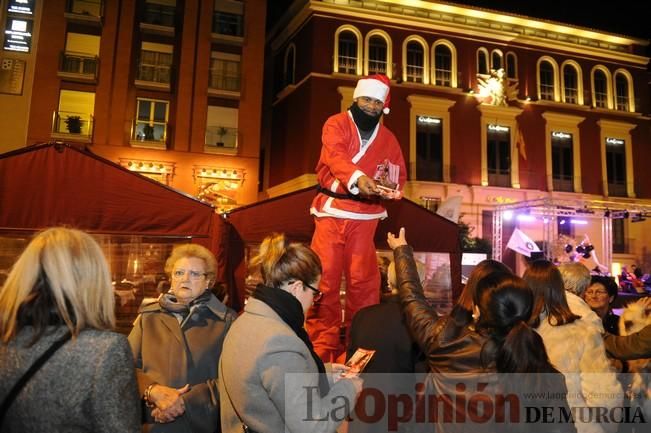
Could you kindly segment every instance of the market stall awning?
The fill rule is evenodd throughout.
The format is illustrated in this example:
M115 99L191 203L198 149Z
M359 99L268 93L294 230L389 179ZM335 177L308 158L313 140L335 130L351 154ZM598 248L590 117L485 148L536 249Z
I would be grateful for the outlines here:
M228 215L227 220L232 228L229 243L228 269L234 270L227 273L235 277L234 281L229 281L234 302L241 302L243 294L245 243L259 243L272 232L283 232L290 240L310 243L314 229L313 217L309 213L310 204L316 193L315 188L311 187L233 210ZM386 202L389 217L381 221L376 232L375 243L377 249L386 251L389 247L386 242L387 232L391 231L397 234L400 227L405 227L408 241L415 251L424 252L450 253L451 276L454 283L453 296L457 296L460 290L461 272L461 250L458 225L430 211L407 199L396 201Z
M51 143L26 148L0 155L0 230L36 230L55 225L66 225L96 233L205 238L208 245L216 224L221 224L220 219L215 217L212 207L164 185L128 170L117 164L86 151L62 143Z

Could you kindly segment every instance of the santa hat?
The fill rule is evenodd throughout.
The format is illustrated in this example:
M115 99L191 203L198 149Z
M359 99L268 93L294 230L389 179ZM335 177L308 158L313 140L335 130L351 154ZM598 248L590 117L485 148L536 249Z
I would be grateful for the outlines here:
M390 105L390 81L387 76L379 74L375 74L359 80L353 94L353 99L356 99L360 97L371 97L381 101L384 103L383 108L383 114L389 114L390 110L389 103Z

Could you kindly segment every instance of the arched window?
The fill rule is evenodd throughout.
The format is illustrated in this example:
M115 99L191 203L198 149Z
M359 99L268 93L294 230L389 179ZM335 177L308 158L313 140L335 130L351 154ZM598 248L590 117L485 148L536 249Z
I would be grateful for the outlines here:
M373 36L369 39L368 62L368 74L386 74L387 66L387 45L385 40L379 36Z
M392 57L391 59L392 48L390 36L386 32L376 29L371 31L366 35L365 44L365 75L376 74L385 74L388 78L392 78Z
M488 53L486 49L484 48L479 48L477 52L477 73L480 74L487 74L489 73L488 66Z
M601 69L595 69L593 72L593 105L598 108L609 108L608 85L608 77L605 71Z
M343 25L336 30L335 35L334 66L333 71L345 74L362 75L361 49L361 34L358 29L353 26L347 25Z
M545 100L554 100L554 69L551 63L545 60L540 62L539 69L539 79L540 99Z
M537 66L538 99L560 102L559 70L556 62L552 57L544 56L538 59Z
M408 39L406 39L403 45L403 62L405 65L405 70L403 74L403 80L413 83L418 83L429 84L428 70L427 66L428 54L425 48L427 45L424 39L413 36Z
M492 51L491 56L491 69L492 69L496 71L502 68L503 68L503 55L501 51L496 49Z
M287 48L285 53L284 66L284 86L295 84L295 46L292 42Z
M579 104L579 74L576 67L571 64L564 64L562 68L563 86L563 101L567 103L575 104Z
M632 83L632 77L629 72L622 69L615 71L614 79L615 87L615 95L616 109L618 110L635 112Z
M434 64L435 84L442 86L451 86L452 64L452 56L449 48L444 45L438 45L434 51Z
M356 74L356 66L358 53L357 50L357 43L356 36L351 32L345 31L340 33L339 38L339 54L338 59L339 71L337 72L348 74Z
M506 74L507 78L513 79L517 79L517 58L515 54L516 53L510 52L506 54Z

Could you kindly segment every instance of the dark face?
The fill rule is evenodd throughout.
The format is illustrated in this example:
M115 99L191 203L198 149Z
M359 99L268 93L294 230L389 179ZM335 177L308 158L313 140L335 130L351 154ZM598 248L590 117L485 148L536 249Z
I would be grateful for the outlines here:
M362 96L356 99L355 101L360 109L365 113L371 116L377 116L381 114L384 104L383 102L375 98Z

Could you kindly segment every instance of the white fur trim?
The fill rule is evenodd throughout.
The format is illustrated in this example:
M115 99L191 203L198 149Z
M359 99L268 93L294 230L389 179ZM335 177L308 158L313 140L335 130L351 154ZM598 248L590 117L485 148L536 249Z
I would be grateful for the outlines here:
M360 170L356 170L350 178L349 182L348 183L348 189L351 193L356 195L359 194L359 189L356 185L358 179L362 176L366 174Z
M318 217L330 217L346 219L362 220L385 219L388 215L386 210L380 213L370 214L358 213L339 209L332 207L333 197L329 197L324 204L322 211L318 211L315 207L311 207L310 213Z
M357 84L353 95L353 99L356 99L360 97L371 97L379 100L384 103L389 92L389 87L380 81L373 79L368 78L364 79L360 79Z

